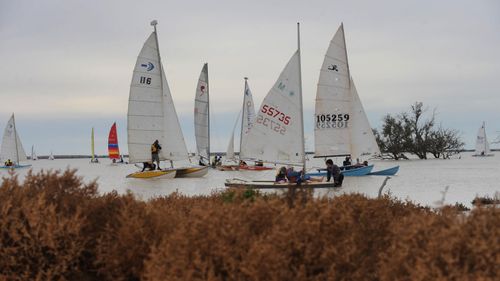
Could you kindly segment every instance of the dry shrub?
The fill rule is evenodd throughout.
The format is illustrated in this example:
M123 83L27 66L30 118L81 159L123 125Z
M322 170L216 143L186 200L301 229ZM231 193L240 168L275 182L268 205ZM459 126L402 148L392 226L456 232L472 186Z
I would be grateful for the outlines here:
M30 173L21 185L14 175L4 179L0 188L0 279L13 280L498 280L500 259L500 212L498 208L477 208L465 215L456 208L443 208L436 211L386 196L379 199L370 199L358 194L344 195L333 198L313 198L311 190L290 190L284 195L266 195L253 191L228 190L208 196L187 197L176 193L144 202L129 194L119 195L115 192L103 195L98 194L95 182L84 184L74 171Z

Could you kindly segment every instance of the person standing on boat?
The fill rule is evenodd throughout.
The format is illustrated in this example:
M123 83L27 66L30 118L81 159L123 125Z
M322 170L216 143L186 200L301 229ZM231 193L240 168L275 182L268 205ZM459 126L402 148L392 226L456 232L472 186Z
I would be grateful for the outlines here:
M330 159L329 158L326 162L327 180L328 183L332 177L334 182L334 187L338 187L342 186L342 181L343 183L344 176L341 172L339 167L333 163L334 162Z
M162 148L161 147L158 140L154 140L156 141L151 145L152 163L154 164L155 160L157 164L157 169L160 170L161 170L160 165L159 153Z

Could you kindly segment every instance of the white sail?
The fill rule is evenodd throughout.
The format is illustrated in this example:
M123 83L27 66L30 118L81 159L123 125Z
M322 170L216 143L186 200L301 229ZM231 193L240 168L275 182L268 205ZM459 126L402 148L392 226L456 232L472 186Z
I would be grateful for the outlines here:
M127 125L128 137L129 158L131 163L151 161L151 145L157 139L162 147L160 154L160 160L174 160L187 159L188 155L187 150L173 102L166 78L160 60L156 31L149 36L144 45L137 59L130 88Z
M226 153L226 160L233 160L235 159L234 146L234 138L235 132L241 113L241 111L238 115L232 130L231 136Z
M479 129L477 134L476 143L475 154L473 155L482 156L486 156L490 154L490 150L488 141L486 136L485 127L485 123L484 121L482 125Z
M31 160L36 160L38 159L34 148L34 145L32 145L31 156Z
M3 162L9 159L17 164L21 161L28 160L24 149L21 143L19 135L16 130L14 114L13 113L8 122L4 131L2 142L0 149L0 158Z
M351 78L351 87L352 105L351 109L352 114L351 121L351 138L352 142L351 147L351 155L354 159L358 158L362 159L364 157L375 155L380 155L380 150L377 143L371 127L356 89L353 81Z
M304 158L304 144L302 110L302 98L300 76L300 53L299 49L291 58L274 85L265 98L256 117L255 121L246 138L243 139L242 145L246 150L246 156L272 163L303 164Z
M352 99L350 91L349 72L343 26L341 25L331 41L323 62L320 72L319 80L317 88L315 112L315 156L326 156L347 155L351 154L351 134L350 129L352 121L351 116L351 105Z
M208 68L208 64L205 63L200 74L196 90L195 100L194 115L195 134L197 150L198 154L201 159L209 160L210 156L210 135L209 128L210 130L209 117L209 101Z
M255 108L253 100L252 94L248 85L248 78L245 77L245 81L244 96L242 110L242 118L240 138L240 158L249 158L247 150L246 152L246 147L242 145L242 144L247 137L249 132L252 127L255 120Z

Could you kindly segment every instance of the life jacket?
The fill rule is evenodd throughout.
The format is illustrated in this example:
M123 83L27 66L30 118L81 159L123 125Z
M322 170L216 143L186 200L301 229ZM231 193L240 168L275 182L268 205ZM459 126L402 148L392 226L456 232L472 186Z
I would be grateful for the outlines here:
M158 153L158 150L155 144L152 144L151 147L151 152L154 153Z

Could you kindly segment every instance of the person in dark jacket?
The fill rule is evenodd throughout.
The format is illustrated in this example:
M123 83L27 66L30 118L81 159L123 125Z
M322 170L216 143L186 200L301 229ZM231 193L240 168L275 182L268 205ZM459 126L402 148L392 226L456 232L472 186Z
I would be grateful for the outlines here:
M333 163L334 162L330 159L329 158L326 162L327 180L328 183L333 177L334 185L335 187L339 187L342 186L344 176L341 172L339 167Z
M151 147L152 163L154 164L155 160L157 164L157 169L160 170L161 170L160 165L159 153L162 148L161 147L158 140L154 140L156 141L151 145Z

